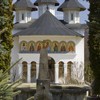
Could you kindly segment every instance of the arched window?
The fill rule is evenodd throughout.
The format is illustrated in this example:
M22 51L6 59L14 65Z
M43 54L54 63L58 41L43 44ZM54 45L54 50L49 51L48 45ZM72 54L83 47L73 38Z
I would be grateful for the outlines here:
M36 62L32 61L34 62L31 62L31 82L36 82Z
M24 61L22 64L23 66L23 73L22 76L23 74L22 78L24 83L28 82L27 81L27 62Z
M22 13L22 20L25 20L25 15L26 14Z

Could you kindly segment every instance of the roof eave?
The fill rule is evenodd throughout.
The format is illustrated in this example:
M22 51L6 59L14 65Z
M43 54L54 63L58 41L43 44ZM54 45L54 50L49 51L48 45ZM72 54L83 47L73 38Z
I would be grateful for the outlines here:
M69 9L67 10L74 9L79 9L79 11L83 11L87 9L85 8L69 8L71 9L67 8L63 8L65 7L60 8L60 7L56 10L59 11L63 12L64 10L63 9Z
M54 4L55 6L59 6L59 3L57 1L56 3L52 2L53 3L48 2L44 2L42 3L48 4ZM35 6L39 6L39 4L42 4L39 2L35 2L34 4Z

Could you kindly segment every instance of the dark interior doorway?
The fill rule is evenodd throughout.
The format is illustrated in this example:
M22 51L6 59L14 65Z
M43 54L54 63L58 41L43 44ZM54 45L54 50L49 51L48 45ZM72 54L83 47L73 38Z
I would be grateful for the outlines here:
M49 76L50 82L54 83L55 81L55 60L53 58L49 57L48 58L48 67L49 71L47 72L49 72Z

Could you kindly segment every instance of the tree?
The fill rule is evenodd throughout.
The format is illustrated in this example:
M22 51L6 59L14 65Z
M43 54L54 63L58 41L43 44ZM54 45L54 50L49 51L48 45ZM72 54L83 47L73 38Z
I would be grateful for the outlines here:
M10 59L11 60L10 56L12 47L13 47L12 40L13 42L12 38L12 34L13 22L13 9L12 0L0 0L0 30L2 30L6 28L5 33L4 31L1 35L0 33L0 37L1 43L5 50L9 51L7 52L3 55L0 55L0 69L3 69L4 70L10 66L10 61L11 63Z
M21 60L18 60L14 65L6 69L5 71L1 70L0 71L0 100L13 100L13 97L21 92L19 91L15 91L17 86L20 85L21 81L19 80L16 81L16 82L9 84L10 76L9 74L8 76L8 73L13 66ZM1 56L5 54L6 53L8 52L4 49L4 45L3 47L0 41L0 54ZM6 31L6 27L4 30L0 31L0 34Z
M94 79L94 81L92 85L93 93L93 95L100 95L100 0L89 0L90 5L89 12L90 10L89 19L89 24L88 22L89 28L89 38L88 42L89 48L89 54L90 66L93 71Z

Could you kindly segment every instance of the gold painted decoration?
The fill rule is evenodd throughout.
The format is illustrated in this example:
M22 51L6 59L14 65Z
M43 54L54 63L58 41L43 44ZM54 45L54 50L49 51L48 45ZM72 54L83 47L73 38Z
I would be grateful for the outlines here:
M75 52L75 43L71 41L69 42L68 43L68 47L67 48L69 52Z

